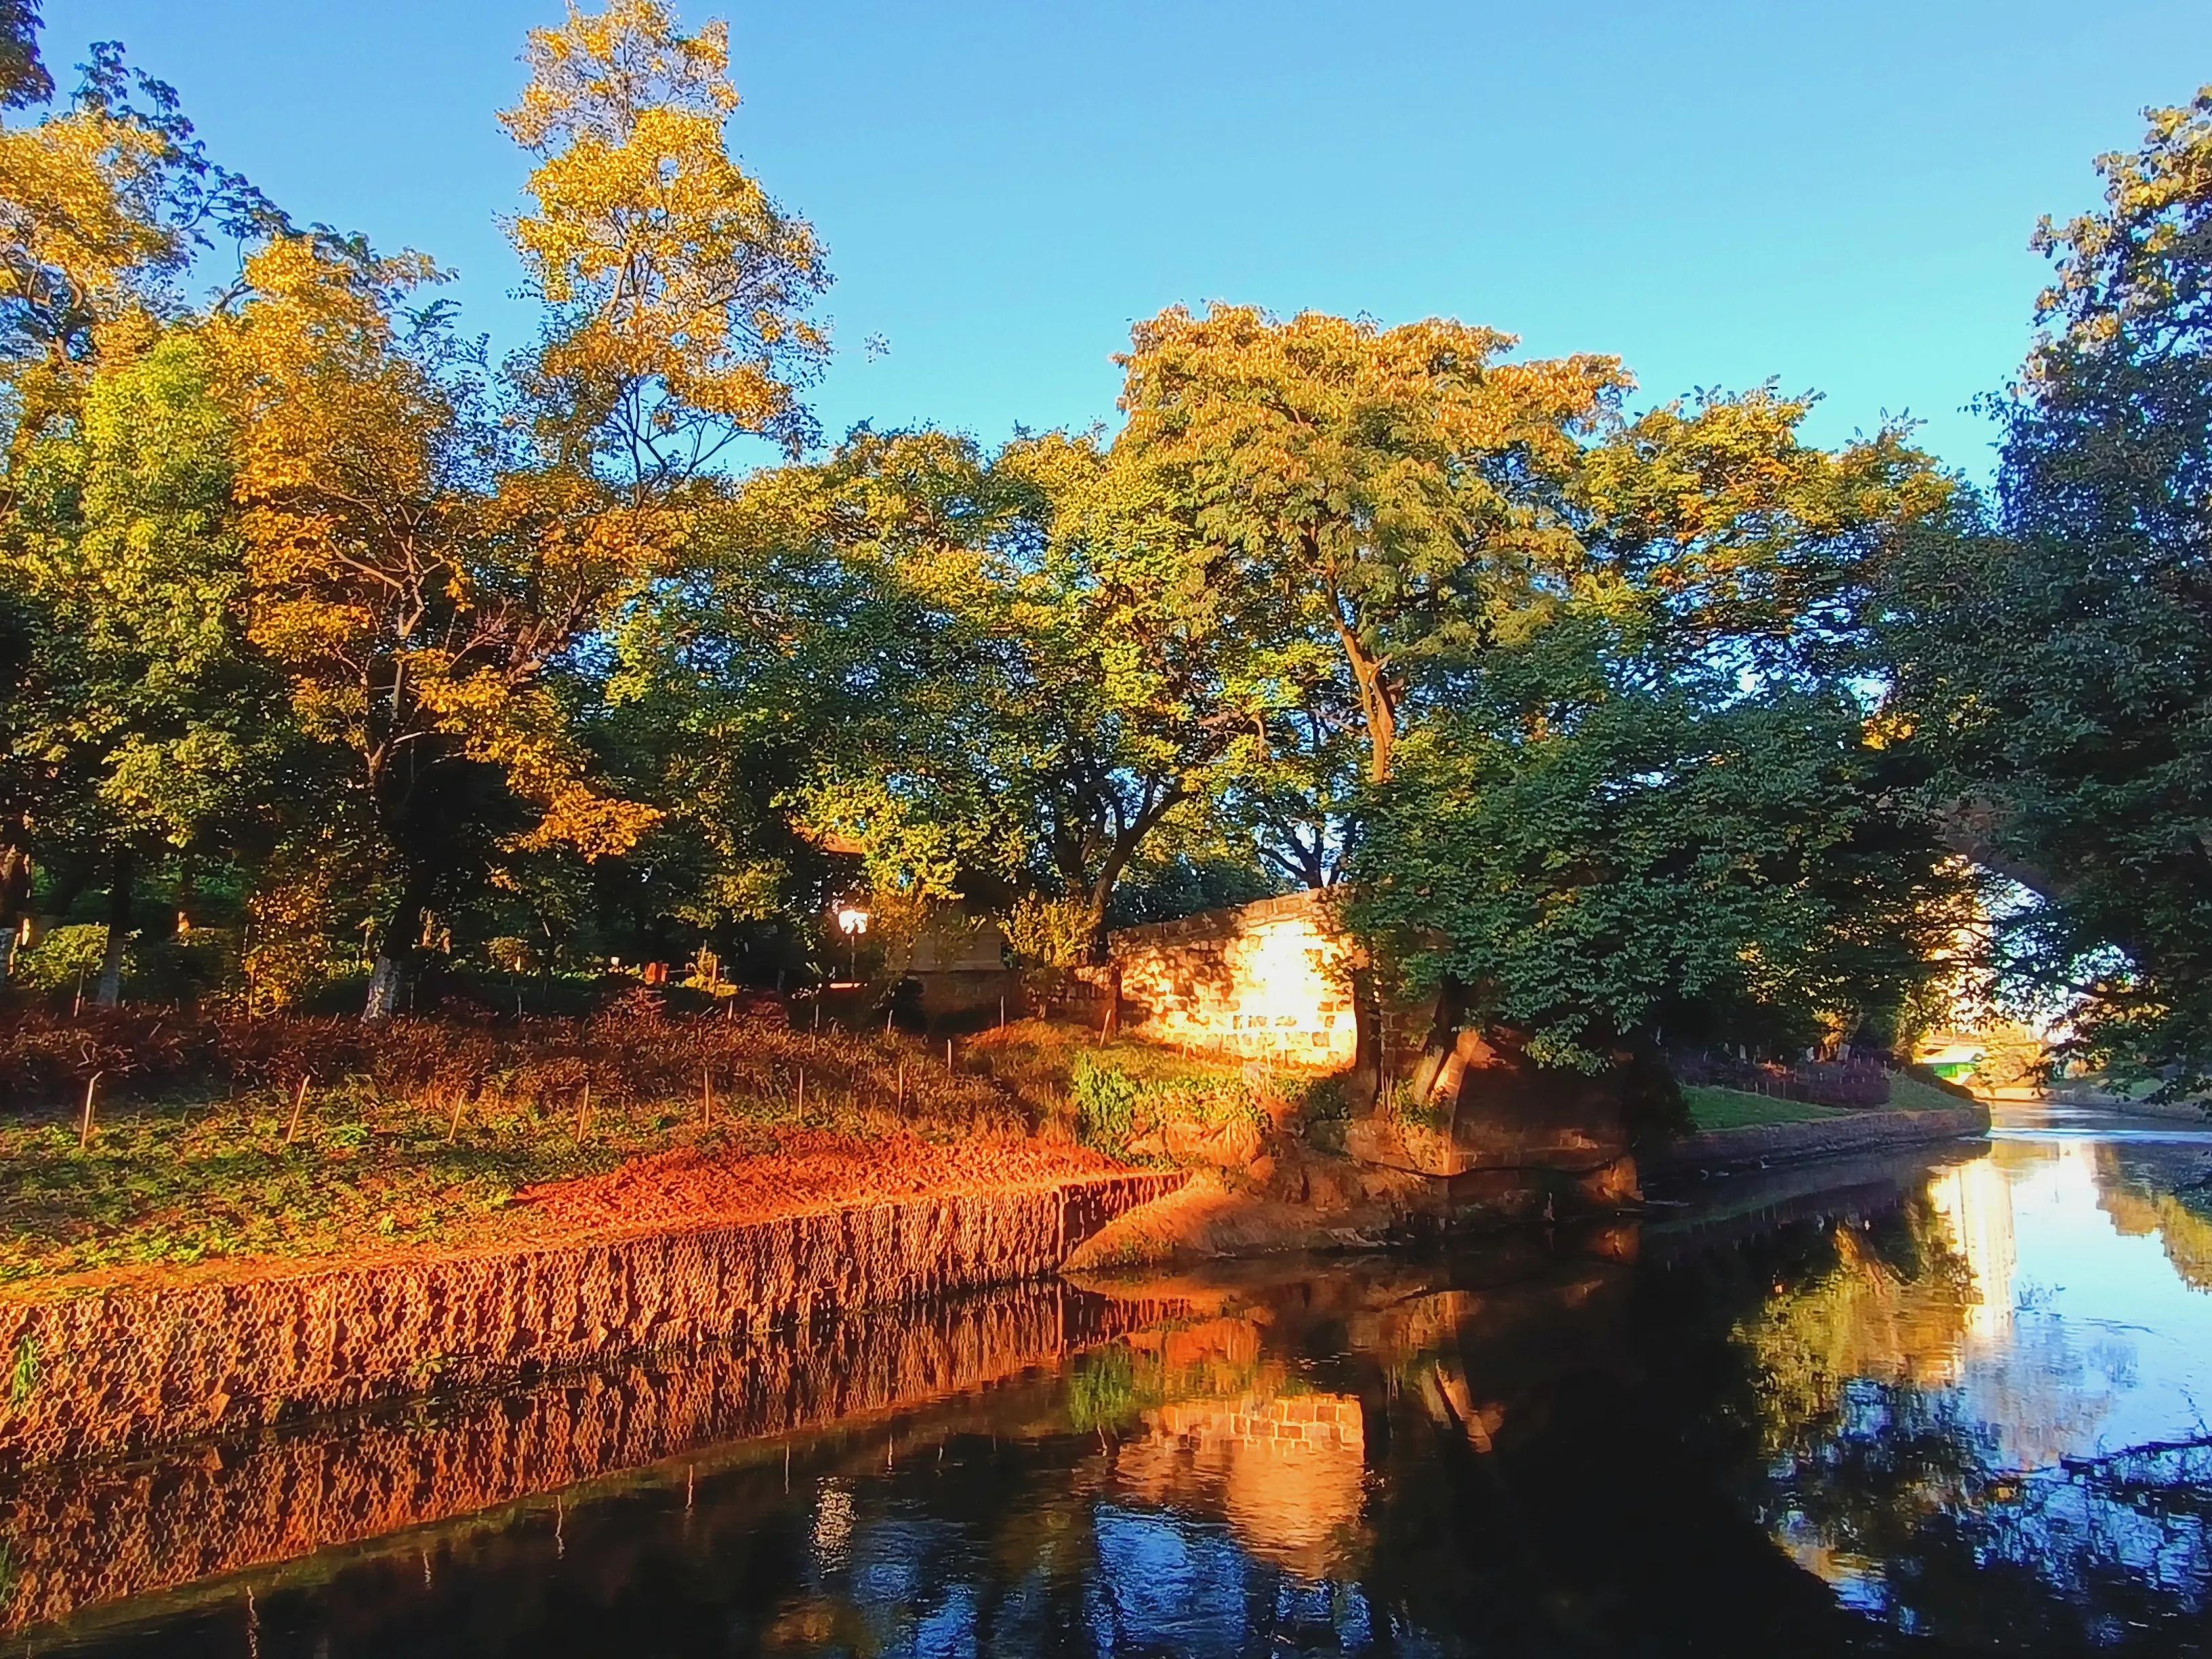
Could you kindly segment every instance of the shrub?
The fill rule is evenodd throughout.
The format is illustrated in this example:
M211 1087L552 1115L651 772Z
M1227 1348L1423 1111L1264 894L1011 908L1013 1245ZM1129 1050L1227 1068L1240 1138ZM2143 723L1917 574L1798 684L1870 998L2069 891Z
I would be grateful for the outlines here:
M15 956L12 975L27 988L45 992L73 991L80 983L89 985L99 975L106 948L107 929L103 924L64 926L52 930L35 946Z
M1087 1055L1079 1055L1074 1063L1070 1081L1070 1098L1076 1109L1079 1138L1085 1144L1117 1155L1125 1152L1136 1131L1136 1105L1140 1091L1139 1084L1116 1068L1101 1066Z

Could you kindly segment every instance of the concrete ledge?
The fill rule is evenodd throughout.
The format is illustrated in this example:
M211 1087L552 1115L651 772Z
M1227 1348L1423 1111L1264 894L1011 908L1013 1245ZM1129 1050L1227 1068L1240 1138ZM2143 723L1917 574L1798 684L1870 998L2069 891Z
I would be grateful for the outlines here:
M1956 1109L1911 1112L1894 1110L1862 1113L1786 1124L1756 1126L1692 1134L1639 1160L1647 1177L1660 1178L1715 1173L1940 1142L1987 1133L1990 1119L1986 1105L1963 1103Z

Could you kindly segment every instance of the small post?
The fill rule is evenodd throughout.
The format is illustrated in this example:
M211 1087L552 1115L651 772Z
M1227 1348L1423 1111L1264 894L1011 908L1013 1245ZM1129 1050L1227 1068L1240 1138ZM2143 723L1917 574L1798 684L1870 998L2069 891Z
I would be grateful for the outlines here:
M906 1093L906 1068L902 1057L898 1063L896 1077L896 1107L902 1113Z
M576 1124L575 1137L580 1146L584 1140L588 1123L591 1106L591 1084L588 1076L582 1084L579 1111Z
M946 1064L949 1073L954 1069L954 1040L949 1036L946 1041Z
M821 1002L818 990L813 1000L811 1019L811 1033L818 1035L821 1012Z
M80 1133L80 1151L87 1150L94 1122L95 1093L98 1084L104 1076L104 1071L94 1073L88 1081L82 1113Z
M310 1076L303 1073L295 1097L284 1138L284 1144L289 1146L295 1142L310 1083Z
M999 1014L998 1024L999 1029L1003 1030L1006 1024L1006 1007L1005 996L1001 994L999 1000Z
M805 1093L806 1073L803 1066L798 1070L795 1096L795 1120L803 1124Z
M454 1105L447 1142L449 1146L453 1145L457 1139L458 1131L468 1097L466 1089L461 1089L455 1091Z
M892 1019L894 1010L892 1006L887 1005L884 1025L884 1032L887 1036L892 1030Z

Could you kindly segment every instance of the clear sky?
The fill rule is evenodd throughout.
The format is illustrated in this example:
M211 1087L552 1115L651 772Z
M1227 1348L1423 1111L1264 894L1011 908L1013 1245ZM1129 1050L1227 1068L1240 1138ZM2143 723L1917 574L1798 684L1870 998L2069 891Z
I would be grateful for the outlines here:
M1909 410L1939 454L1978 475L1988 466L1986 427L1960 407L2018 365L2041 266L2025 245L2039 213L2075 211L2095 199L2091 157L2136 142L2142 106L2180 102L2212 76L2212 6L2201 0L1981 0L1450 5L1431 0L1182 0L1182 3L678 0L686 21L726 17L741 94L733 142L778 198L814 220L831 249L838 359L815 400L827 427L934 422L998 441L1013 428L1110 422L1128 324L1169 304L1222 299L1402 319L1444 313L1518 332L1528 351L1620 353L1652 398L1766 380L1826 393L1814 430L1826 441ZM524 30L557 17L560 0L47 0L46 53L59 81L90 39L121 38L137 64L175 84L218 159L246 173L293 213L427 251L453 267L473 325L512 343L528 325L495 216L514 208L525 166L492 119L519 87Z

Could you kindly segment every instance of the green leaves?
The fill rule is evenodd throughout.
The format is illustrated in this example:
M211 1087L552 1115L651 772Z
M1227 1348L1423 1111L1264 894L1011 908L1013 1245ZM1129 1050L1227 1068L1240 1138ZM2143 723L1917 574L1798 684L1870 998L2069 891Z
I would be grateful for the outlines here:
M1400 970L1414 987L1460 987L1474 1017L1525 1030L1532 1057L1551 1064L1598 1070L1622 1041L1654 1035L1799 1045L1814 1039L1822 1015L1880 1013L1926 977L1957 915L1958 882L1932 837L1885 798L1877 755L1863 747L1856 708L1845 699L1779 691L1747 693L1723 674L1644 676L1605 630L1562 629L1504 664L1487 703L1471 702L1408 739L1401 775L1376 798L1360 858L1355 921L1383 939Z
M1884 644L1895 688L1894 713L1963 847L2038 891L2004 916L2002 963L2014 988L2047 1015L2070 1008L2083 1047L2121 1065L2165 1070L2176 1088L2212 1074L2212 90L2182 108L2154 112L2141 149L2099 161L2108 187L2106 210L2039 230L2036 245L2055 259L2054 285L2037 307L2045 327L2020 385L1990 405L2007 428L1995 502L1968 501L1949 523L1905 545L1887 585Z

